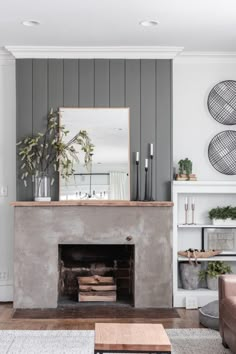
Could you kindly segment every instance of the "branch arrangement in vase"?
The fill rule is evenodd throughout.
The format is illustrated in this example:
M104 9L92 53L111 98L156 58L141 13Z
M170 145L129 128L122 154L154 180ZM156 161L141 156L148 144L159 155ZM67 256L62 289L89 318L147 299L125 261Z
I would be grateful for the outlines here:
M84 130L80 130L72 139L65 143L65 137L70 133L63 125L59 125L59 117L58 112L51 109L47 119L47 126L44 133L39 132L35 135L29 136L18 142L17 144L19 148L18 153L21 160L20 172L21 170L21 177L26 187L29 176L36 177L40 175L47 175L49 171L53 168L54 172L59 172L63 178L68 179L75 172L74 167L74 163L79 162L79 150L84 152L84 165L87 166L90 162L92 153L94 149L94 145L92 144L87 132ZM54 180L53 178L50 184L53 184Z

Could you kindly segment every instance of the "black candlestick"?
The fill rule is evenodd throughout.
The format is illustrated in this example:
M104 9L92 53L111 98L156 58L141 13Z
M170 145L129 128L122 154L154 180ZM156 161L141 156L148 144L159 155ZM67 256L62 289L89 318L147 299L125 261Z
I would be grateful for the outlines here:
M139 199L139 161L136 161L136 201L139 201L140 197Z
M150 190L150 201L154 201L153 196L153 155L151 155L150 158L150 173L151 177Z
M144 201L148 201L148 169L149 168L145 167L145 190Z

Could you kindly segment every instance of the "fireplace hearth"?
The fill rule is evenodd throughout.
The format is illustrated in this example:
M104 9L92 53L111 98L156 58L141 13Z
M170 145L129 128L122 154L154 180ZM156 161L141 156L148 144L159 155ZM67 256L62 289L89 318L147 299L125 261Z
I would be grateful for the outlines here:
M60 307L65 306L77 306L94 302L112 302L118 305L125 304L130 305L134 305L134 245L81 245L63 245L58 246L58 267L59 271L58 296L58 304ZM79 285L79 278L81 282L87 280L87 287L83 285Z

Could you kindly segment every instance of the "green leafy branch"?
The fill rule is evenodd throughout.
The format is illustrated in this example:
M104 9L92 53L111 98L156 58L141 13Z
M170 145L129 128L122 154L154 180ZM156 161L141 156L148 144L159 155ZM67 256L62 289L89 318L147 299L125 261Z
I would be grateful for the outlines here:
M79 163L79 149L84 152L84 165L87 166L91 160L91 155L94 149L94 145L92 144L87 132L85 130L81 130L69 141L65 143L65 139L69 132L63 125L59 125L58 112L51 109L47 119L47 125L45 133L40 132L36 134L25 138L17 143L18 147L18 153L21 160L20 170L21 172L21 178L24 182L25 186L27 186L27 180L29 176L37 176L40 174L48 174L49 171L53 166L54 172L59 172L63 178L67 179L75 172L74 167L75 162Z

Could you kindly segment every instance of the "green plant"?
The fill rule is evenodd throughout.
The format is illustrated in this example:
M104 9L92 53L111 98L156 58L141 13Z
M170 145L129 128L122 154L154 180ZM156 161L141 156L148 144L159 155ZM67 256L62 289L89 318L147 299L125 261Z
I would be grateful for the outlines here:
M78 153L79 155L78 146L84 153L84 164L87 165L90 161L94 146L91 142L86 130L81 130L69 141L65 143L65 138L69 132L63 125L59 125L58 112L51 110L47 118L47 126L44 133L39 132L35 135L29 136L18 142L19 149L18 154L21 160L20 171L21 169L21 178L24 182L25 186L27 186L27 180L29 176L37 176L40 174L47 174L50 168L56 172L60 172L62 177L66 179L75 172L74 167L74 162L79 162Z
M190 160L187 158L186 157L183 161L183 159L178 162L179 168L179 173L180 175L185 174L189 175L192 174L192 164L191 160Z
M231 267L224 262L220 261L211 261L213 262L208 262L207 268L205 270L201 270L199 273L199 276L200 280L204 280L208 275L211 278L215 278L219 275L228 274L232 273Z
M229 218L233 220L235 220L236 218L236 207L227 206L225 207L219 207L211 209L208 214L210 219L221 219L225 220L225 219Z

